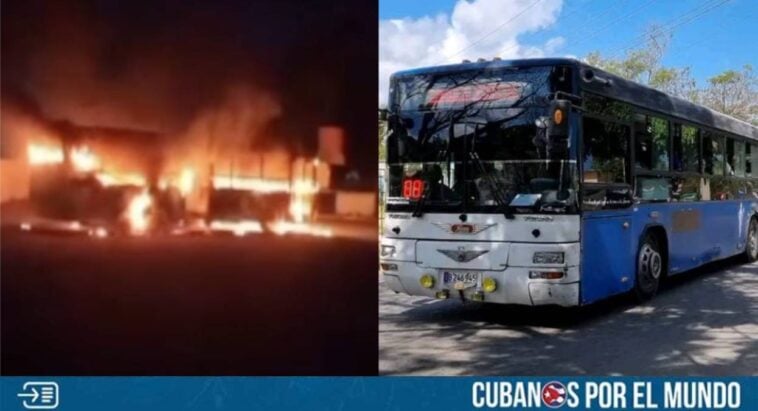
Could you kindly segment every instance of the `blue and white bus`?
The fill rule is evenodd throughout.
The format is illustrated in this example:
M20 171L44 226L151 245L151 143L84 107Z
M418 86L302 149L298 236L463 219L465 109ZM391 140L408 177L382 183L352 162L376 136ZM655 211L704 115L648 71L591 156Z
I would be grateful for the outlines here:
M575 306L589 304L617 294L631 292L644 301L655 295L663 278L741 253L750 262L758 257L758 129L752 125L624 79L572 59L507 60L481 61L398 72L392 76L387 110L383 113L388 122L385 213L380 248L380 265L386 286L397 292L425 296L510 304Z

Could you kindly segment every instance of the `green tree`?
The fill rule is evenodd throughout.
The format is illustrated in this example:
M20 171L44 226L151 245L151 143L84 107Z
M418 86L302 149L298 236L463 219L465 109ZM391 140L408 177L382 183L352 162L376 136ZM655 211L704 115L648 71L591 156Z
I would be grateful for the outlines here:
M758 81L751 65L744 65L741 71L733 70L727 70L708 79L708 86L703 93L703 102L713 109L758 125Z
M675 96L695 101L699 98L695 81L691 76L689 68L680 68L664 67L660 62L668 49L671 38L671 34L659 26L649 26L643 35L645 42L642 47L634 49L627 49L623 58L605 58L598 52L590 53L586 59L588 63L620 76L639 83L645 84Z

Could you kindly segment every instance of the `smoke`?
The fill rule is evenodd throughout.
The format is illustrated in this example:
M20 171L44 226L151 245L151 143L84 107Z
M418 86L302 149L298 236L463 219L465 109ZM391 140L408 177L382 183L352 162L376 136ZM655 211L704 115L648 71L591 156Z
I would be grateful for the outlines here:
M3 3L2 22L3 99L22 100L13 96L22 95L38 107L38 112L47 119L66 120L79 125L144 130L172 136L184 136L186 130L211 121L219 131L232 131L238 139L242 130L254 131L263 120L280 111L277 99L271 90L271 78L246 53L246 47L233 20L225 13L192 13L190 8L173 7L169 4L157 5L118 5L113 2L87 1L77 3L28 1ZM251 110L259 110L263 115L256 116Z
M155 146L182 145L181 138L193 139L200 124L213 112L229 105L231 90L245 88L249 105L262 111L261 119L267 118L266 113L285 112L269 132L257 125L250 128L258 133L250 138L263 146L286 141L292 152L315 152L317 127L328 123L345 127L349 167L359 167L363 176L375 175L376 147L359 142L375 133L374 80L369 76L377 67L376 51L366 44L377 44L377 30L369 23L377 20L374 0L344 0L324 3L307 0L256 2L241 0L198 1L194 0L79 0L75 1L3 0L0 45L2 68L2 99L27 100L37 106L41 120L65 120L78 125L149 131L157 133Z
M185 131L171 139L173 143L167 146L168 151L164 157L167 159L166 167L176 169L189 164L202 170L202 165L207 165L221 158L232 158L235 154L249 151L258 140L273 138L266 133L269 123L282 114L280 106L275 96L268 92L243 84L227 87L224 99L220 102L202 110L192 119Z

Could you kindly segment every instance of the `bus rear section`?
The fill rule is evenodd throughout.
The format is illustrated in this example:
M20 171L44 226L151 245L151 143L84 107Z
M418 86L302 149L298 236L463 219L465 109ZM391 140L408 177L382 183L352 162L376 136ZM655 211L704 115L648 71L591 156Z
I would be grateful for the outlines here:
M591 303L615 294L632 291L643 300L654 297L664 277L682 273L710 262L742 254L751 262L758 256L755 221L758 192L752 164L758 164L758 148L755 127L673 98L663 106L650 103L662 100L663 93L614 78L614 97L595 94L602 88L589 81L582 95L582 151L580 157L582 197L582 304ZM709 124L699 122L711 118Z

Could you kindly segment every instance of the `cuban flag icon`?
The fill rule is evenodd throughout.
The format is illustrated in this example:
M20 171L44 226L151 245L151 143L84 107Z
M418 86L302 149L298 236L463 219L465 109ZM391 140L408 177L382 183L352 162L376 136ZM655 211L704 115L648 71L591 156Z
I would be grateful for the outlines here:
M566 398L566 390L565 386L561 383L556 381L552 381L543 386L542 391L542 400L545 405L550 408L558 408L564 405Z

